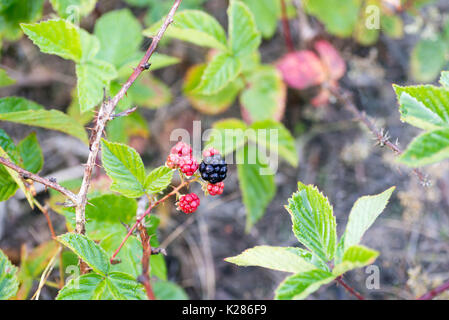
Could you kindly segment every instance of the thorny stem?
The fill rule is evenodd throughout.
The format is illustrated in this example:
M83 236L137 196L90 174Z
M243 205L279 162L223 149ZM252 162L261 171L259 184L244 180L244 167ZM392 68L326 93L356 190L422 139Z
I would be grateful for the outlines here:
M156 298L153 291L150 280L150 258L152 254L152 249L150 243L150 238L148 234L147 230L141 222L138 227L139 232L143 249L143 253L141 262L142 264L142 272L140 280L143 285L144 286L149 300L155 300Z
M291 31L289 24L287 13L287 10L285 0L281 0L281 18L283 27L283 31L286 44L287 47L289 52L293 52L295 50L294 45L292 40Z
M340 90L332 88L330 90L336 99L349 111L353 114L355 118L363 123L371 132L374 136L378 142L379 146L386 146L390 149L396 154L399 155L403 153L403 150L395 143L391 142L389 136L383 130L379 130L376 126L367 116L365 112L359 110L355 105L353 99L352 94L345 90ZM413 169L413 171L423 185L428 185L428 180L425 174L421 170L417 169Z
M336 278L336 281L344 287L347 291L353 295L358 299L361 300L365 300L365 298L354 289L345 282L343 281L342 276L340 276Z
M160 199L153 203L151 204L150 202L149 206L145 212L138 218L137 219L135 223L129 230L127 234L123 240L110 259L111 263L113 262L123 246L127 240L132 234L137 227L145 218L145 217L149 215L152 209L161 203L165 202L167 199L176 194L184 187L196 180L197 179L194 179L190 180L186 180L179 185L179 186L175 188L169 193Z
M18 166L7 159L0 156L0 164L1 164L17 172L24 179L29 179L42 184L59 192L64 195L68 198L75 204L77 203L77 196L69 190L63 187L57 183L48 179L32 173Z
M130 87L144 70L146 70L146 66L167 28L173 21L174 15L182 0L175 0L173 5L164 22L156 36L153 37L151 44L143 57L127 81L123 85L119 92L111 99L105 99L101 106L97 116L95 128L93 129L89 145L90 151L87 162L85 166L84 174L82 184L78 196L78 200L76 208L76 233L83 234L85 233L85 225L86 221L85 216L85 209L87 202L87 195L90 185L92 172L95 166L96 160L100 147L101 138L106 126L107 122L112 119L114 110L119 101L124 97ZM86 273L86 268L82 268L82 272Z
M427 293L416 299L419 300L430 300L434 298L447 290L449 290L449 280L447 281L441 285L431 290Z

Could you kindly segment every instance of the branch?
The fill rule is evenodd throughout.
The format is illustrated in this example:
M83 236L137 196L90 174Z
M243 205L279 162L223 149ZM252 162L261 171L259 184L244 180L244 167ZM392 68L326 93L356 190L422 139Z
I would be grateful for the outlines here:
M365 298L354 289L347 284L343 281L342 276L340 276L336 278L336 281L344 287L347 291L353 295L358 299L361 300L365 300Z
M150 268L150 258L152 253L152 249L150 243L150 238L146 229L143 224L139 224L138 228L140 235L142 245L143 249L142 262L142 273L140 277L140 281L144 286L149 300L155 300L156 298L152 289L149 272Z
M433 289L427 293L418 298L417 300L431 300L434 298L447 290L449 290L449 280L447 281L441 285Z
M178 193L180 189L194 181L196 181L196 179L191 179L193 180L187 180L183 182L169 193L162 198L158 200L152 204L150 204L146 211L137 219L135 223L129 230L127 234L121 243L112 256L110 260L112 264L114 262L115 258L127 240L131 235L139 224L144 220L147 215L149 215L152 209L161 203L165 201L170 197Z
M369 129L376 139L381 147L386 146L390 149L396 154L399 155L403 153L403 150L395 143L391 142L389 136L383 130L379 130L371 120L367 116L365 112L359 110L355 105L353 99L352 94L345 90L339 90L334 88L330 88L330 90L335 97L347 110L353 114L356 119L360 121ZM421 170L417 169L413 169L413 171L423 185L428 185L428 180L425 174Z
M95 128L93 129L91 138L90 139L90 151L87 162L85 166L84 174L82 184L78 196L79 201L78 201L76 209L76 232L80 234L85 234L85 209L87 202L87 194L90 186L92 171L95 166L97 156L99 151L101 138L108 121L112 119L114 110L119 101L123 98L131 86L143 71L147 69L147 64L163 35L168 27L173 21L174 15L182 0L175 0L173 5L164 22L157 34L152 40L152 42L139 64L117 94L111 99L105 99L101 106L97 116Z
M78 197L73 193L69 190L63 187L57 183L51 180L32 173L18 166L7 159L0 156L0 164L1 164L17 172L21 177L25 179L29 179L42 184L59 192L69 198L75 205L78 201Z
M287 14L287 10L285 0L281 0L281 17L283 29L284 36L286 44L287 47L289 52L291 52L295 51L294 45L292 40L290 27Z

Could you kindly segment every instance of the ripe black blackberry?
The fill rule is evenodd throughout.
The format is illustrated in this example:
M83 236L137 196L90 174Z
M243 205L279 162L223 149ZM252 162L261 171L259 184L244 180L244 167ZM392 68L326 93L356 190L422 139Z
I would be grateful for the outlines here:
M201 174L202 179L209 182L213 184L223 181L227 175L227 165L225 161L220 154L213 154L215 155L205 157L199 167L199 170Z

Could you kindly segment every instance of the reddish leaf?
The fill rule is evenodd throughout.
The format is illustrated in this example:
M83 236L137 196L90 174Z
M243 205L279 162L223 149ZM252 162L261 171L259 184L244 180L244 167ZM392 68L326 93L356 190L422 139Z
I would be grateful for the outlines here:
M321 59L322 63L327 70L328 75L328 79L333 80L337 80L344 76L346 70L346 66L344 61L340 54L328 41L324 40L320 40L315 42L314 46L319 55Z
M326 71L318 56L312 51L305 50L303 51L297 51L286 55L278 62L277 67L282 74L284 80L290 87L302 90L320 84L326 80Z

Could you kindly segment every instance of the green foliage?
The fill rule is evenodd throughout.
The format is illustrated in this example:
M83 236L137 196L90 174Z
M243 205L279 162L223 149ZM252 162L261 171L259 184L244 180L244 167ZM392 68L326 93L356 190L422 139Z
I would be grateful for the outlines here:
M60 111L56 110L46 110L43 106L23 98L17 97L7 97L3 98L0 98L0 120L40 127L52 130L60 131L73 136L88 144L88 139L85 129L74 119Z
M15 83L16 81L10 77L6 71L4 69L0 68L0 87L3 87L11 85Z
M153 285L153 289L157 300L188 300L188 297L184 290L180 287L174 283L169 281L156 281L151 285Z
M27 0L11 0L7 1L3 1L0 5L0 39L5 38L9 40L17 40L21 35L20 23L29 23L38 20L41 16L44 0L35 0L31 1Z
M162 166L151 171L148 175L145 180L145 188L147 192L155 194L161 192L166 189L172 180L174 171L166 166Z
M0 300L6 300L14 296L17 292L19 283L17 277L17 268L10 262L5 254L0 250Z
M266 208L276 194L276 187L274 179L274 174L264 160L258 149L251 145L247 145L242 148L237 150L236 158L240 189L242 193L243 200L247 213L246 232L263 216Z
M228 16L229 22L228 33L229 37L228 44L229 48L234 56L244 56L253 53L259 46L261 42L261 37L256 25L255 20L253 15L246 5L241 2L236 0L232 0L228 9Z
M77 256L93 269L93 271L103 276L107 275L110 269L110 264L106 252L98 245L94 241L83 235L72 233L67 233L60 236L56 239L65 246L72 250Z
M361 0L349 0L343 2L339 0L307 0L305 3L305 8L308 13L317 17L322 22L323 22L328 32L341 37L347 37L353 34L359 14L359 11L361 7ZM328 9L332 7L332 11Z
M329 203L327 198L322 195L316 187L303 185L302 183L298 183L298 192L294 193L289 200L289 204L285 207L291 216L293 224L293 232L300 242L304 244L307 248L316 254L322 261L327 263L333 259L335 253L337 241L335 217L333 215L333 208Z
M36 133L33 132L21 141L19 143L17 146L18 151L22 160L23 168L33 173L38 173L42 169L44 161L43 154L36 136Z
M434 39L421 39L414 48L411 54L411 60L410 64L412 77L417 81L428 82L435 80L437 78L441 71L448 63L447 57L449 53L449 48L447 44L448 39L439 35Z
M418 86L406 87L394 86L397 96L399 104L399 110L401 114L401 120L426 131L414 139L399 158L398 161L412 167L418 167L434 163L440 161L449 157L448 141L449 137L449 131L448 127L449 123L448 109L449 103L449 91L446 87L426 86ZM445 84L445 73L442 76L442 83Z
M4 130L0 129L0 156L9 160L19 166L26 167L33 170L40 170L43 163L42 152L34 134L32 134L26 138L17 147L14 143L12 139L8 136ZM22 178L17 172L5 166L0 165L0 176L2 179L0 183L0 201L5 201L15 194L15 193L19 187L24 193L31 207L34 209L33 196L30 190L26 187ZM29 146L29 149L24 149L24 146Z
M61 17L65 19L70 18L74 19L73 23L77 22L77 18L78 19L87 15L94 9L97 2L97 0L49 0L53 8L58 14Z
M135 149L123 144L109 142L103 139L101 143L102 155L102 160L103 166L108 176L112 179L113 183L110 190L121 193L126 196L132 198L137 198L143 195L145 191L145 169L141 158Z
M271 38L274 34L276 30L277 26L278 19L280 18L281 10L280 5L280 1L276 0L242 0L246 4L253 14L255 19L256 24L261 33L264 38Z
M45 53L57 55L65 59L72 60L76 62L80 62L82 54L81 41L79 33L76 26L65 20L57 19L55 20L49 20L34 24L21 24L22 29L27 36L32 40L34 44L38 46L41 51Z
M384 209L394 189L390 188L379 195L362 197L355 203L351 211L346 229L337 247L336 225L332 207L324 196L313 186L307 186L299 182L298 189L289 200L286 209L290 214L293 226L293 232L301 244L309 250L300 249L302 248L262 246L249 249L237 256L224 259L227 261L242 266L258 266L280 271L292 273L276 288L275 299L303 299L320 288L321 286L334 280L345 272L372 264L378 256L378 252L360 245L358 245L365 232ZM331 271L329 265L334 265Z
M60 290L56 299L59 300L145 300L146 298L145 292L143 286L130 276L126 274L118 272L110 272L107 276L103 276L93 273L82 275L80 277L72 279L65 287Z

